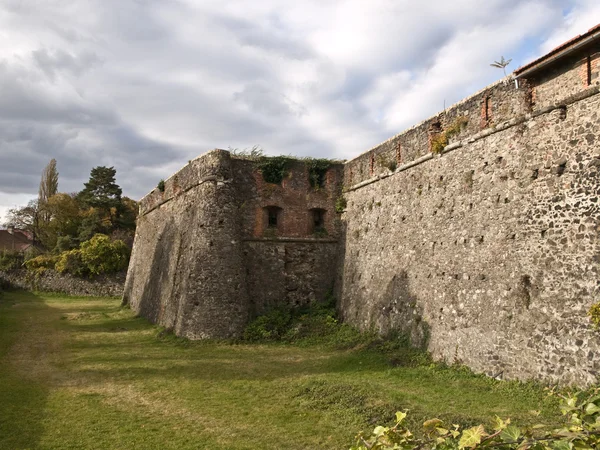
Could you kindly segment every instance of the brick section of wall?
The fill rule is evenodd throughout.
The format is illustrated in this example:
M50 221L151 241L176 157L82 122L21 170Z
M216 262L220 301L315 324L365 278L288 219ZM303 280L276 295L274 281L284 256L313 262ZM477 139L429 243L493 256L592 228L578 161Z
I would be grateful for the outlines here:
M315 238L312 210L317 209L324 211L324 225L327 238L336 238L339 233L339 221L335 211L336 200L341 194L343 167L340 163L332 164L326 174L324 186L317 188L310 186L307 164L297 160L290 165L288 174L280 185L265 182L254 162L241 159L233 159L234 183L237 192L237 201L242 222L242 238L271 238L280 237L303 238ZM277 229L268 229L266 210L269 206L280 208L280 213Z

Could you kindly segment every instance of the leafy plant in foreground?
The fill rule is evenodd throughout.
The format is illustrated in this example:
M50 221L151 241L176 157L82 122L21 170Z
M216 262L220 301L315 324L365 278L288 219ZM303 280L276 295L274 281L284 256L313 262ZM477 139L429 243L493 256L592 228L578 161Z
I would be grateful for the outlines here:
M567 424L562 428L548 431L544 425L536 425L529 427L521 427L511 424L510 419L504 420L497 417L492 431L488 432L483 425L463 429L458 425L446 426L441 420L434 418L423 423L424 438L417 438L404 424L404 420L407 416L407 412L396 412L396 424L391 427L377 426L370 436L358 435L355 444L350 450L415 450L419 449L442 450L477 449L551 450L572 450L597 449L600 445L600 387L586 395L581 393L565 396L559 395L561 412L567 417Z

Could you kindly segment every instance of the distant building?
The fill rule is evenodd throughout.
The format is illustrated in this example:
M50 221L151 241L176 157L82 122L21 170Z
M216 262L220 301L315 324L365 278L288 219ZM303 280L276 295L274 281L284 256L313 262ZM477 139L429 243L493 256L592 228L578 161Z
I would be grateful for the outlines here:
M0 230L0 251L11 251L24 252L31 247L34 246L34 242L30 237L30 233L28 232L12 228L9 228L5 230Z

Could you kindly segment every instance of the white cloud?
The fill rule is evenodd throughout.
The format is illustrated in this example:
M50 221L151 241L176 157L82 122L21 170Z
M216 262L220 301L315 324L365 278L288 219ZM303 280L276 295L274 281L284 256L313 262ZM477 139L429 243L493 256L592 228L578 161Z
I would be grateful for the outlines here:
M488 64L502 55L515 58L513 69L557 43L587 30L600 15L599 6L592 0L470 0L417 2L404 0L346 0L289 2L281 0L259 0L251 3L241 0L149 0L138 2L111 0L25 2L5 0L0 4L0 207L24 202L23 192L35 197L40 172L52 157L57 157L62 190L80 190L92 166L113 164L126 195L139 198L191 158L211 148L248 147L258 143L269 152L350 158L438 111L503 75Z

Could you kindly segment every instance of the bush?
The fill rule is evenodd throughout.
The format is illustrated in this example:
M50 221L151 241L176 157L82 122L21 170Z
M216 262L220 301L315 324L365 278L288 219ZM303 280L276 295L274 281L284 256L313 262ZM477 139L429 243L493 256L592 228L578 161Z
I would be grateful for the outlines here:
M82 258L81 251L76 249L74 250L66 251L60 254L56 263L55 268L56 271L62 274L67 273L77 276L83 276L88 274L89 270Z
M280 340L288 330L292 319L291 309L287 308L281 307L276 309L275 309L264 315L258 317L249 324L244 331L244 339L250 341L273 340Z
M129 261L130 251L127 245L123 242L119 240L111 241L108 236L100 234L96 234L93 238L81 244L80 249L81 259L91 274L114 273L126 269Z
M58 236L56 244L54 251L59 253L66 252L73 249L77 247L77 243L73 237L66 235L68 236Z
M0 252L0 270L5 271L9 271L18 269L22 266L23 262L23 255L17 252L8 251Z
M54 269L58 258L57 256L47 254L43 254L25 261L24 264L28 271L35 272L42 272L48 269Z
M488 432L483 425L463 429L458 425L447 426L439 419L433 418L423 423L423 438L413 431L409 430L405 422L407 412L397 412L395 426L377 426L370 436L358 434L355 445L349 450L367 450L371 449L386 450L402 449L407 450L427 449L434 450L469 449L488 449L523 450L527 449L546 450L589 449L600 448L600 389L594 389L587 393L578 393L564 396L560 395L560 410L568 421L563 428L549 431L544 425L535 425L531 427L523 427L511 423L510 419L503 420L497 416L492 431ZM553 391L550 395L557 395Z

